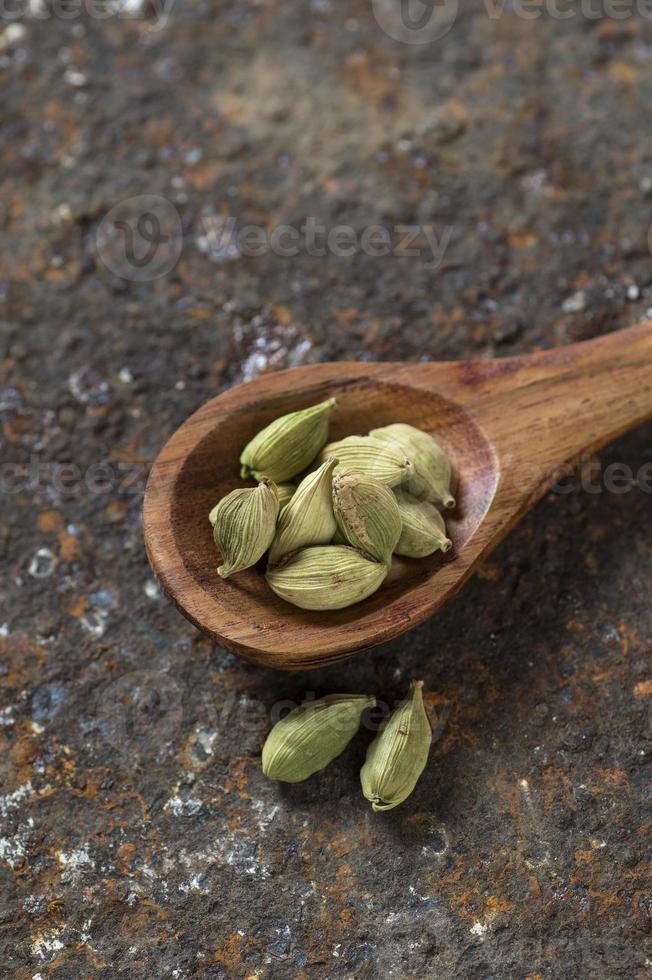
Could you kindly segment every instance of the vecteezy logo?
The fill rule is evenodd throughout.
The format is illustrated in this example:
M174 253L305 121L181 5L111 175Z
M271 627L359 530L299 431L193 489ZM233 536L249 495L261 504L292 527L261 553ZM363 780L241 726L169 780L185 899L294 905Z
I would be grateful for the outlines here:
M134 282L148 282L164 276L174 268L178 261L182 248L182 226L178 211L170 201L158 195L139 195L122 201L110 210L104 217L97 228L96 239L97 254L103 264L119 278Z
M126 756L139 759L157 756L165 752L166 743L176 735L181 728L183 713L183 693L176 681L166 673L156 670L143 669L132 671L117 678L99 692L97 698L94 727L115 750Z
M371 0L375 18L380 27L390 38L407 44L418 45L432 42L446 35L454 25L458 12L459 0Z

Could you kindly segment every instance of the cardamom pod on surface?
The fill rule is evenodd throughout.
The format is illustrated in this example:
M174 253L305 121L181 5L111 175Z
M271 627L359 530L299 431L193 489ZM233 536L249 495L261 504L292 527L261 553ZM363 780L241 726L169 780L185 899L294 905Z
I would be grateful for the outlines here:
M452 542L447 535L444 519L438 509L428 501L419 499L401 488L396 488L394 492L402 522L400 536L394 550L395 554L412 558L421 558L432 554L438 550L448 552L452 546Z
M401 449L414 463L414 471L405 483L405 489L416 496L429 501L437 506L449 509L455 508L455 499L451 492L452 470L451 463L442 449L431 435L405 423L395 423L371 430L370 437Z
M385 565L371 561L352 548L344 545L326 545L304 548L291 554L277 566L268 568L266 575L269 586L281 598L301 608L309 610L330 610L344 608L362 600L377 590L387 575L388 569Z
M412 792L427 763L432 737L431 726L423 704L422 689L424 681L412 681L408 698L390 716L368 749L365 762L361 770L360 776L363 794L375 811L389 810L404 802Z
M213 535L215 543L223 558L223 564L216 569L221 577L225 578L256 563L268 549L274 536L279 508L276 486L271 480L263 479L256 488L236 489L223 498L209 514L213 527Z
M240 456L241 475L244 479L250 475L257 479L267 477L277 482L288 481L310 465L327 440L329 417L336 404L336 400L331 398L309 408L287 414L273 421L256 435L245 447Z
M356 475L336 475L333 480L332 491L335 519L342 536L348 544L377 561L389 565L391 561L391 556L400 537L402 524L396 497L388 486L370 478Z
M315 471L306 476L299 485L290 501L279 516L275 536L270 549L269 558L270 564L275 564L286 554L307 546L328 544L331 540L336 528L332 497L332 473L337 461L332 456Z
M293 483L281 483L277 485L277 489L279 502L279 514L290 501L297 489Z
M315 701L305 703L293 710L273 727L265 742L262 753L262 769L267 777L293 783L303 780L326 766L344 750L358 730L364 709L375 706L376 701L373 696L359 695L331 695Z
M320 462L332 455L338 458L338 465L335 472L364 476L374 479L391 487L401 484L414 472L413 464L403 451L393 443L373 439L368 436L349 436L325 446L320 455Z

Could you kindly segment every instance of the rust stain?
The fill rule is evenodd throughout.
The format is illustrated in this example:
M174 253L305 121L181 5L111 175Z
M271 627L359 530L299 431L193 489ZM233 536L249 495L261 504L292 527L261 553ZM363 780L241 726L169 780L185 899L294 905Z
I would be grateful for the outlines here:
M222 964L225 968L233 970L241 967L243 952L246 945L246 937L236 932L226 936L221 946L220 950L214 953L214 962Z
M49 510L39 513L37 520L37 524L40 531L44 533L52 533L61 531L64 526L64 520L62 515L56 510Z
M78 619L82 619L88 608L88 600L82 596L74 600L69 610L70 615Z
M631 64L624 62L614 62L609 67L609 74L616 83L626 86L634 86L640 83L640 72Z
M78 538L74 535L64 533L59 536L59 553L61 561L70 561L78 558L81 552L81 546Z
M633 693L636 698L642 698L652 696L652 679L650 680L642 681L636 684L634 688Z
M350 853L356 846L355 842L351 840L350 836L344 834L340 834L335 837L331 843L331 846L334 852L338 857L342 857Z

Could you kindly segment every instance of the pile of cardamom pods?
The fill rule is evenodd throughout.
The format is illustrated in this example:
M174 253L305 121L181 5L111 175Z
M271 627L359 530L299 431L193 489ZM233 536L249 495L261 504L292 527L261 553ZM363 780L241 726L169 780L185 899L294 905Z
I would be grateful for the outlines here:
M235 489L209 512L215 543L224 560L216 571L224 579L253 565L269 551L266 578L271 589L284 600L307 610L333 610L350 606L375 592L387 576L393 554L417 559L452 547L441 511L456 506L451 491L452 465L437 442L428 434L405 423L393 423L362 436L353 435L328 444L328 422L336 400L331 398L314 406L282 416L263 429L247 444L241 455L241 477L259 480L257 488Z
M333 695L298 706L275 725L266 739L262 753L263 772L267 777L292 783L302 781L323 768L340 755L358 731L364 710L376 706L376 697L363 695ZM389 810L404 802L414 789L426 765L432 738L430 723L424 706L422 693L423 681L412 681L408 697L388 718L368 748L365 762L360 773L362 792L375 811Z

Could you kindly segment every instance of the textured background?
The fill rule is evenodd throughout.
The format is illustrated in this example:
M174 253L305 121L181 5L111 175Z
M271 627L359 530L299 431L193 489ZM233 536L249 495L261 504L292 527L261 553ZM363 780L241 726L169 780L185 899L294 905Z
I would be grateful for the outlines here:
M398 43L381 31L368 2L199 2L175 5L166 24L134 0L130 17L21 18L0 20L0 83L5 111L0 136L0 268L3 570L0 592L0 974L18 978L424 977L487 978L644 977L652 909L647 867L651 681L645 667L652 647L652 505L640 486L621 494L574 489L544 500L443 613L407 636L343 665L296 676L265 672L211 646L160 597L143 552L140 516L144 475L164 441L190 412L221 389L266 370L326 359L429 359L512 354L586 338L637 321L652 304L652 265L647 239L652 206L652 20L571 18L527 20L508 11L492 19L481 3L467 3L447 37L425 46ZM390 703L403 695L412 676L424 677L438 740L416 793L402 808L373 816L357 789L367 732L329 770L294 788L265 782L258 753L274 704L312 692L373 691ZM425 256L245 256L214 232L227 217L272 228L280 223L427 224L451 236L441 267L427 269ZM147 269L115 274L123 239L103 219L121 200L156 193L179 215L183 236L160 246L182 254L171 272L147 281ZM601 465L624 461L634 472L652 460L652 429L648 424L602 453Z

